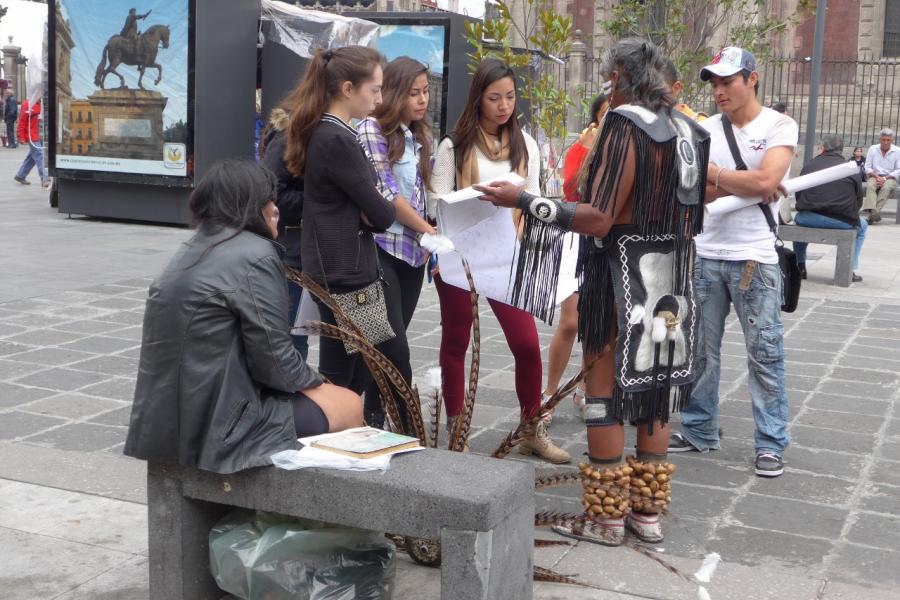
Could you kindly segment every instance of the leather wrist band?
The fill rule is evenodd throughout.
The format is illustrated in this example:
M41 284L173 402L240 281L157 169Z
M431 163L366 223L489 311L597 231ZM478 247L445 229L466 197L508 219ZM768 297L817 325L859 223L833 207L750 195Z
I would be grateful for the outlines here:
M575 214L576 204L536 196L523 190L519 195L517 201L517 207L539 220L546 223L555 225L566 231L570 230Z

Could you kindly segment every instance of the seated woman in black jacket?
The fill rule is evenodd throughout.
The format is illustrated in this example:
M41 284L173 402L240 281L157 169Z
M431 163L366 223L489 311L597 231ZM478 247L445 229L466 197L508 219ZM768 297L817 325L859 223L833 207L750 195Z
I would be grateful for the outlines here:
M297 438L362 425L361 397L347 389L323 383L320 375L308 366L293 345L289 335L287 287L282 265L282 247L274 242L279 212L275 205L276 181L272 173L250 162L227 161L214 166L194 190L189 203L199 231L183 245L150 287L145 314L137 385L124 454L158 462L174 462L220 473L230 473L271 463L270 455L297 446Z

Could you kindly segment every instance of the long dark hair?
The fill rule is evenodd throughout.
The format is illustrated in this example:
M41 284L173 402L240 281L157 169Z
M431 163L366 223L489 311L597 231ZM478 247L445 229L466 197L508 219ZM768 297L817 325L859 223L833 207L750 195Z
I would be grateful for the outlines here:
M388 160L391 167L402 157L405 149L405 140L401 124L401 117L406 105L408 95L416 79L423 74L428 75L428 67L420 62L404 55L388 63L384 70L382 93L383 100L373 113L373 117L377 120L382 133L388 144ZM429 184L431 172L431 128L425 119L412 121L409 127L421 147L419 165L425 185Z
M608 78L612 71L617 71L619 75L616 89L627 102L655 111L663 109L670 110L676 104L676 100L664 76L664 72L667 68L665 57L657 46L651 42L642 38L632 37L621 40L607 50L603 58L600 70L603 75Z
M460 170L469 151L473 150L477 140L480 117L480 107L483 95L488 87L497 81L508 77L512 79L517 93L516 76L513 70L503 61L493 58L488 58L481 62L474 74L470 86L465 108L456 123L451 136L454 147L456 170ZM513 170L528 162L528 152L518 119L518 112L514 109L510 118L500 129L506 128L509 135L510 163Z
M284 159L290 172L297 177L303 177L306 160L306 149L313 132L319 121L331 102L337 97L343 84L348 81L356 87L372 77L376 69L383 61L383 57L376 50L361 46L349 46L331 50L319 49L311 61L298 88L290 97L296 102L292 108Z
M225 228L237 229L236 235L242 231L248 231L269 239L274 239L262 213L263 208L277 196L277 181L275 175L265 168L249 160L226 160L213 165L197 185L190 197L189 205L192 213L194 226L207 233L214 234Z

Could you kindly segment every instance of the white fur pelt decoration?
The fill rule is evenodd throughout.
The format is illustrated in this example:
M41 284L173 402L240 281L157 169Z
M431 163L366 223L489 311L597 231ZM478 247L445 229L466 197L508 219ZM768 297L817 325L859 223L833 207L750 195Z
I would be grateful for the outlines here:
M646 305L633 307L629 320L635 323L642 322L645 328L638 342L639 346L635 356L634 367L637 372L651 371L653 367L654 351L654 330L662 343L660 351L660 366L664 368L668 364L669 344L664 319L653 317L653 308L661 297L671 293L673 285L673 267L674 253L648 253L641 257L639 264L642 281L647 292ZM672 366L682 365L686 359L686 342L681 323L675 333L675 349ZM687 301L683 296L676 296L679 306L679 316L683 319L688 310ZM639 314L641 319L635 321Z

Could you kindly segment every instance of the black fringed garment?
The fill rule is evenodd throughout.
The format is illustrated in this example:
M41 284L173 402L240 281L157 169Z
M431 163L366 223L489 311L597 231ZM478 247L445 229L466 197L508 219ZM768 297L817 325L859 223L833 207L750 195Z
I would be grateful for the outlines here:
M612 216L631 143L635 151L635 181L631 197L632 223L614 226L605 239L582 236L580 255L579 335L587 353L598 354L616 337L616 386L610 415L622 420L668 421L671 391L675 389L675 411L689 399L692 384L703 368L702 354L698 356L698 315L693 289L694 236L701 231L709 149L709 133L680 113L664 111L656 113L635 105L623 105L607 113L597 144L603 151L594 152L582 201ZM514 289L520 297L538 294L532 305L543 305L540 295L555 289L562 240L559 228L526 215L525 235L516 270ZM657 317L661 310L676 314L679 321L660 344L651 339L654 321L659 333L664 322Z

